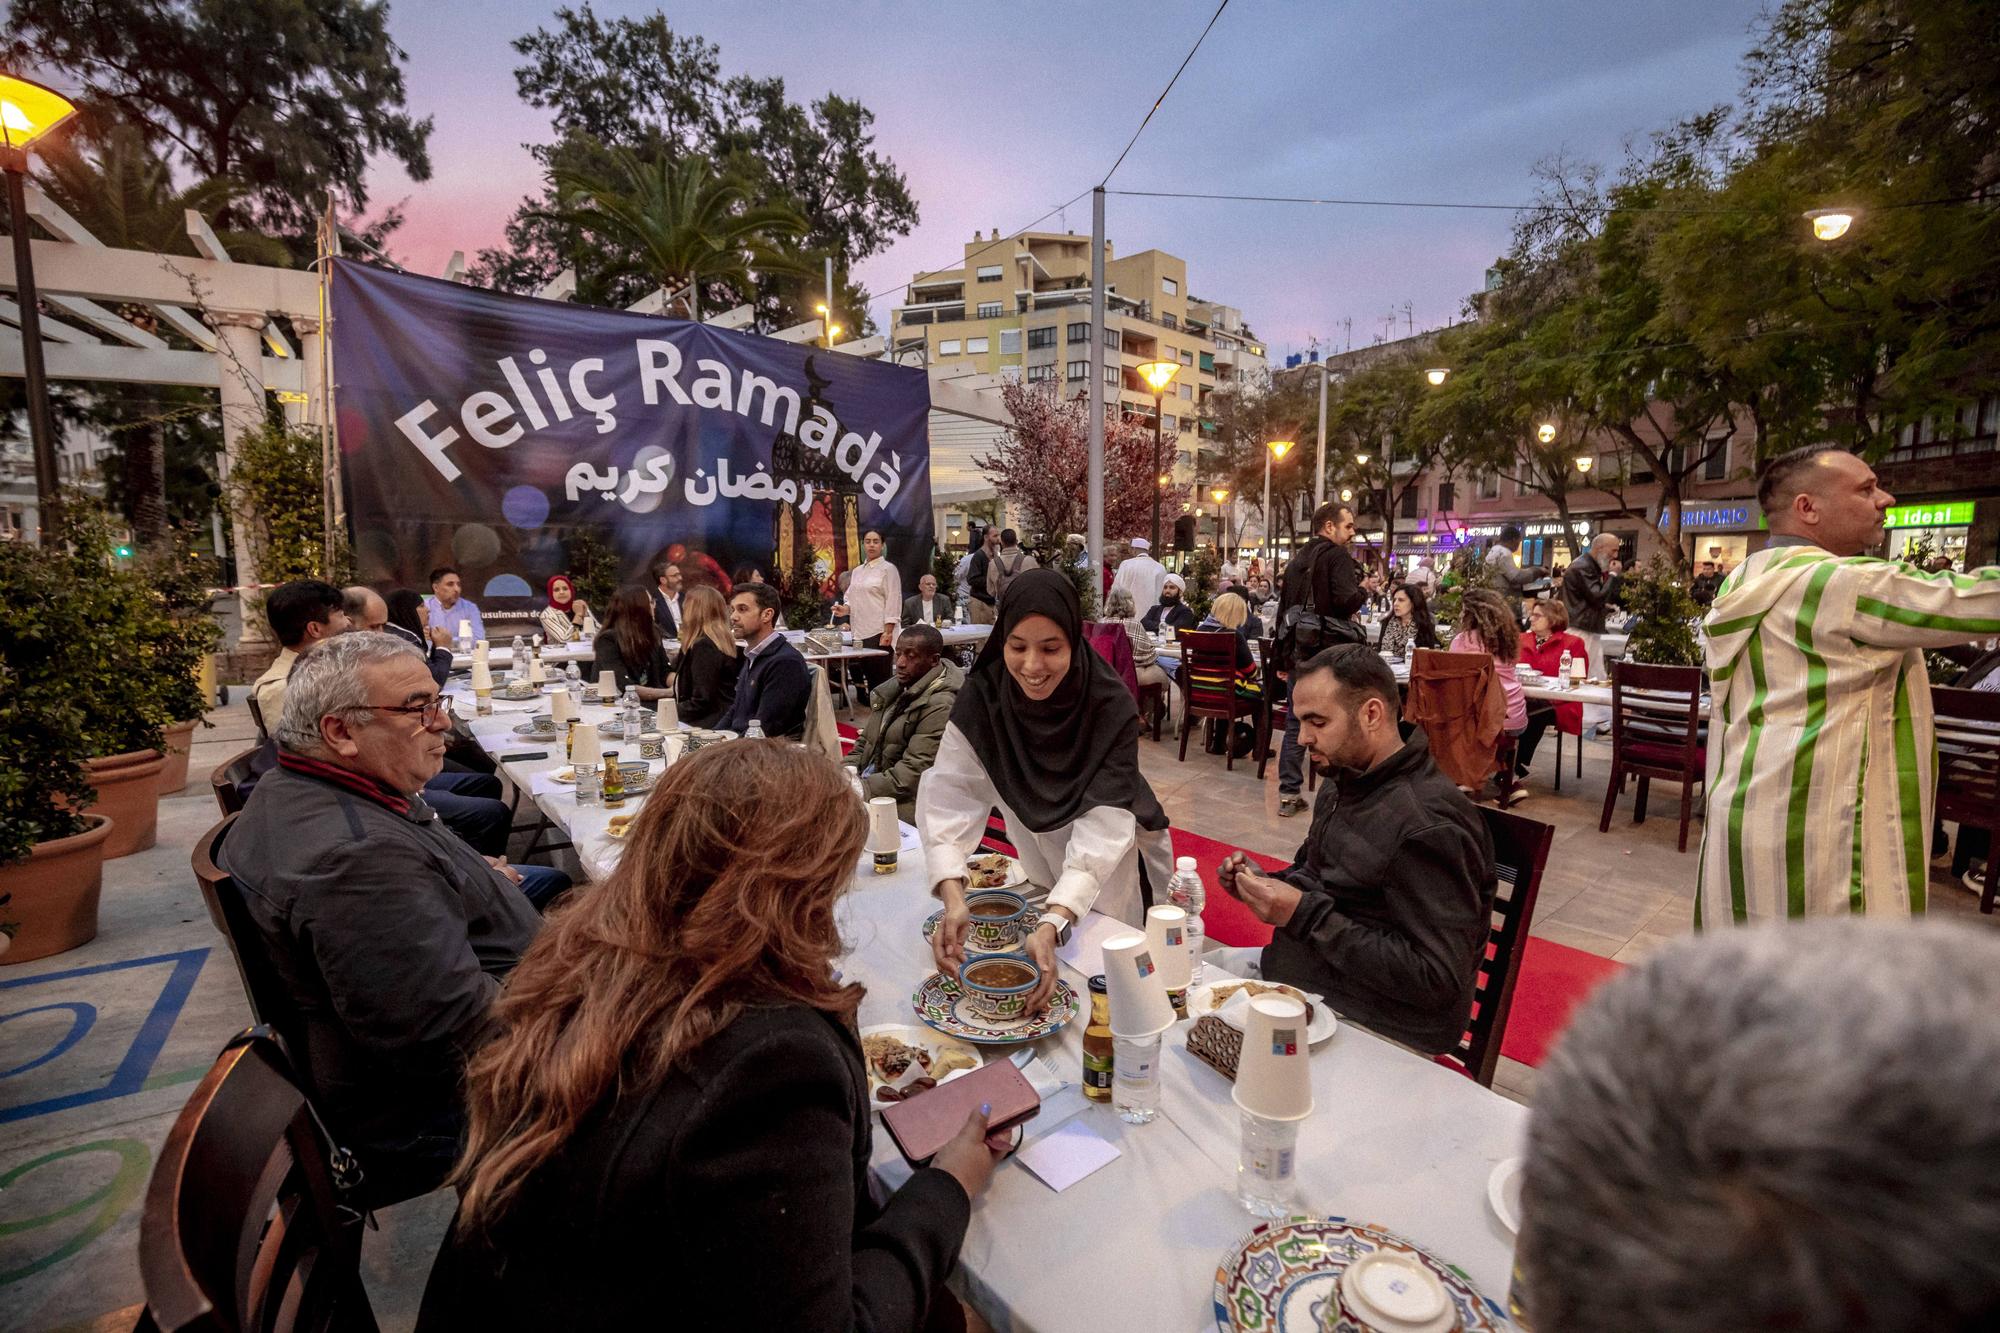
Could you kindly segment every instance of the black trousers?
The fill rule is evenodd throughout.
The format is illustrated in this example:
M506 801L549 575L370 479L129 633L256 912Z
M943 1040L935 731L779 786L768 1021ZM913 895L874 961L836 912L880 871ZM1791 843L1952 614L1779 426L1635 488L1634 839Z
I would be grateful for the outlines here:
M894 659L890 656L854 659L848 663L851 674L865 681L869 692L882 685L892 673ZM879 633L874 636L864 639L858 639L856 646L861 649L881 649L885 647L882 641L883 635Z
M1531 709L1527 714L1526 725L1517 742L1516 772L1524 774L1528 771L1534 754L1545 732L1554 724L1556 715L1553 704Z

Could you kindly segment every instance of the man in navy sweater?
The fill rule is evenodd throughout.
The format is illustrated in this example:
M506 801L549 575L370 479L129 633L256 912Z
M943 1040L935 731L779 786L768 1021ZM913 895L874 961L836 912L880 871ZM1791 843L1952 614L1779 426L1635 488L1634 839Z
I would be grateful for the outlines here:
M766 737L802 738L811 683L805 658L779 631L780 596L777 589L767 584L738 584L730 602L732 629L748 645L733 705L716 723L717 728L742 733L753 720L760 722Z

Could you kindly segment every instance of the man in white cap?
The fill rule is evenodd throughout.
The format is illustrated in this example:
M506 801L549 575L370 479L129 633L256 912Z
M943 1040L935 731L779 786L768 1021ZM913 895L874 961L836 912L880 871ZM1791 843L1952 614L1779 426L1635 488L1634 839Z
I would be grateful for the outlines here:
M1128 543L1133 553L1119 564L1113 584L1113 591L1123 589L1132 595L1137 615L1143 617L1158 603L1161 589L1167 575L1165 567L1150 556L1150 541L1143 537L1135 537Z

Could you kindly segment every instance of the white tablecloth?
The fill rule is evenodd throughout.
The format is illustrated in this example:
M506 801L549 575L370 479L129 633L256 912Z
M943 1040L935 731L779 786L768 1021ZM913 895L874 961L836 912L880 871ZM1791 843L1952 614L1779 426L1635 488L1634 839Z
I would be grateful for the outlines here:
M580 641L562 645L545 645L542 654L545 661L564 663L572 661L587 662L594 658L594 650L590 643ZM512 666L512 653L511 642L503 645L489 641L489 665L497 669L504 669ZM452 664L453 670L469 670L473 660L471 655L453 652Z
M1013 1160L1002 1164L974 1212L961 1258L960 1281L970 1301L1001 1330L1193 1330L1213 1327L1210 1300L1217 1262L1257 1223L1235 1201L1237 1118L1227 1081L1184 1051L1186 1023L1168 1032L1163 1060L1162 1114L1149 1126L1126 1126L1107 1105L1090 1104L1078 1118L1121 1150L1119 1158L1058 1196ZM1458 1074L1346 1024L1311 1057L1317 1111L1302 1129L1299 1157L1301 1210L1364 1219L1405 1235L1467 1271L1486 1294L1505 1301L1513 1240L1485 1205L1486 1181L1497 1163L1521 1151L1527 1111ZM937 905L928 894L914 831L904 826L904 852L895 875L875 876L864 858L839 912L848 952L839 964L845 976L868 986L860 1023L915 1023L909 996L934 968L920 926ZM571 789L546 777L563 763L559 745L511 734L532 705L498 702L495 715L468 724L491 754L547 749L546 760L503 762L501 771L531 792L539 808L571 835L584 868L595 879L609 872L621 847L604 834L610 815L602 806L577 806ZM1035 1047L1069 1083L1080 1080L1082 1019ZM894 1188L909 1172L886 1134L877 1134L873 1166L880 1188ZM1065 964L1063 975L1087 1006L1086 978ZM586 706L583 720L605 722L611 710Z

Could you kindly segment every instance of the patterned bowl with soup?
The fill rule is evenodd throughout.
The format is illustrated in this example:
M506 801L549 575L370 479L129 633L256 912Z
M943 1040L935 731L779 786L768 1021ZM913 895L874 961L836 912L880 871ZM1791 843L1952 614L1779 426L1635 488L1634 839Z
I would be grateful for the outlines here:
M1023 954L1004 954L969 960L961 969L960 984L974 1013L990 1021L1001 1022L1016 1020L1024 1015L1028 996L1040 982L1040 970L1037 964Z
M965 897L970 917L969 943L980 950L992 952L1011 948L1019 942L1021 923L1028 910L1027 900L1020 894L1006 890L974 890Z

